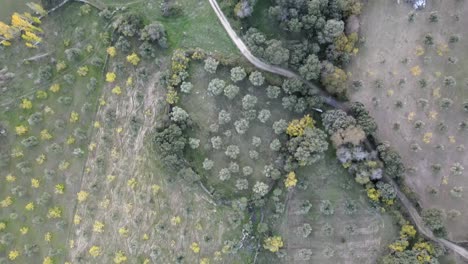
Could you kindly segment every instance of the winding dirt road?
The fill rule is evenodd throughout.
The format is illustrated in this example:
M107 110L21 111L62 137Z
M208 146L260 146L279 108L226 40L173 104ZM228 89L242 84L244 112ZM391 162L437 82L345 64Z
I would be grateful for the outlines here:
M266 63L253 55L242 40L233 29L224 14L221 10L216 0L209 0L211 6L229 36L245 58L256 67L262 70L283 76L289 78L298 78L300 79L309 86L319 91L324 99L324 102L334 108L338 108L347 111L347 107L345 103L336 100L327 92L313 84L305 80L297 74L289 70L276 66L271 65ZM461 257L468 261L468 251L464 248L452 242L442 238L438 238L433 235L432 231L425 227L421 217L416 209L407 198L400 190L397 184L391 179L387 179L394 187L396 189L398 197L408 212L412 219L413 223L421 234L429 239L439 243L450 249L456 253Z
M299 79L304 83L318 92L319 92L323 99L325 104L329 105L334 108L347 109L345 103L338 101L332 96L312 83L304 79L293 71L266 63L253 55L245 44L242 40L233 29L222 11L219 6L216 0L209 0L210 4L228 35L240 51L245 58L256 67L264 71L265 71L280 75L287 78L295 78Z

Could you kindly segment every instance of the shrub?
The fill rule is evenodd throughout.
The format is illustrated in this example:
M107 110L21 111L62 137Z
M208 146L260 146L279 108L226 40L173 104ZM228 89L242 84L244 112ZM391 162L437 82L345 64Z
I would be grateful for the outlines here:
M427 227L433 231L435 236L445 236L446 234L445 225L444 227L443 218L444 218L442 210L435 208L431 208L433 209L428 209L423 211L422 216L423 221L426 227Z
M231 69L231 79L233 82L237 82L241 81L246 77L246 73L244 69L242 67L238 66Z
M255 71L251 73L249 77L250 82L255 86L260 86L264 83L265 79L262 74L262 73L258 71Z
M209 57L203 62L205 62L204 67L204 69L208 72L212 74L216 73L217 68L219 63L218 61L211 57Z
M344 206L345 214L350 215L354 214L357 210L357 205L355 201L353 200L346 200L344 204Z
M320 212L325 215L332 215L334 214L334 210L333 206L329 200L322 200L319 207L320 208Z
M222 80L216 78L211 81L208 86L208 95L212 96L219 95L222 93L223 93L225 86L225 82Z
M446 110L448 109L452 106L453 102L450 98L443 98L441 99L439 104L442 109Z
M21 141L21 143L24 147L29 148L33 147L38 145L39 143L38 139L34 136L30 136L32 137L29 137Z
M239 90L240 90L238 86L234 85L230 84L232 85L227 85L224 89L224 94L227 98L231 100L234 99L239 92Z
M455 86L456 85L456 81L454 77L450 76L446 76L445 78L444 76L443 84L448 87L451 88Z
M450 168L451 173L454 175L458 176L463 174L464 168L460 163L457 162L453 164Z

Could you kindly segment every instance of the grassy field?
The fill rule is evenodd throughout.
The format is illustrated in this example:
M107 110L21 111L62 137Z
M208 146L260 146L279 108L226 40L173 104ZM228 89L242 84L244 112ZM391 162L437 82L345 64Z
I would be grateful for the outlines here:
M7 226L2 231L1 257L10 258L11 252L20 252L16 260L26 263L31 261L31 256L42 260L49 257L61 262L67 257L68 230L73 218L73 210L84 165L84 158L87 154L88 138L102 82L101 68L89 65L89 57L103 57L104 52L96 34L104 28L96 13L90 14L88 19L80 26L87 26L90 31L89 38L78 41L63 30L72 31L71 27L76 28L78 19L77 5L71 5L57 13L55 17L44 21L43 26L45 30L44 43L38 50L29 50L20 42L2 52L5 64L16 76L2 96L3 109L0 113L0 119L8 132L5 147L2 151L12 157L3 169L1 177L1 196L3 200L1 222ZM67 65L66 69L58 72L52 63L52 79L41 84L35 82L39 66L47 64L52 56L58 61L65 60ZM95 48L87 54L83 54L76 61L66 61L64 51L62 36L70 36L70 47L91 45ZM52 54L41 61L24 64L22 60L30 56L47 52ZM65 15L70 23L70 28L58 27L57 21L65 20ZM89 66L86 76L78 76L77 70L84 65ZM64 74L69 74L75 79L75 83L66 83L63 78ZM88 89L87 85L92 77L97 79L95 89ZM14 131L22 125L28 131L23 134ZM48 96L38 95L37 91L41 91ZM32 105L24 104L27 99Z
M378 139L387 141L403 156L403 160L408 168L407 181L409 185L419 196L423 208L439 208L444 210L447 216L446 225L449 231L449 237L457 241L466 239L467 215L468 208L462 197L467 187L466 174L461 167L468 167L468 157L465 153L467 138L466 130L459 126L466 121L467 113L463 106L468 100L466 72L468 65L466 32L465 27L468 20L462 15L468 8L468 3L457 1L431 1L426 9L414 13L413 22L409 22L410 6L389 1L372 1L365 7L361 23L363 36L365 41L349 70L353 80L364 80L362 89L352 92L351 99L364 102L379 125ZM453 40L453 36L458 36L458 41Z
M163 17L160 8L162 0L150 1L145 0L141 1L116 1L102 0L99 2L112 6L122 4L128 8L144 15L148 21L156 20L161 22L165 25L168 35L168 39L171 49L180 48L185 49L198 47L213 52L218 52L227 55L239 55L238 51L219 22L208 1L184 0L179 2L182 8L182 14L174 17Z

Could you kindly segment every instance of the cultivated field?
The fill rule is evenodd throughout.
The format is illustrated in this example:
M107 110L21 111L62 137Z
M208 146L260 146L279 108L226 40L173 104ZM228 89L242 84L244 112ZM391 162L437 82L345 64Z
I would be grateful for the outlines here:
M361 29L364 41L349 70L353 81L363 80L363 85L349 84L355 88L350 94L352 100L362 101L371 112L379 126L377 137L382 141L387 141L402 155L408 170L406 179L409 185L419 195L422 208L436 207L445 210L447 218L446 224L451 239L458 241L467 239L467 220L468 204L464 199L464 191L468 186L468 181L462 167L468 167L468 158L465 149L468 136L466 127L468 94L466 72L468 65L466 29L468 19L465 15L468 10L468 4L463 1L428 1L428 7L421 11L413 11L409 4L383 1L368 1L361 20Z

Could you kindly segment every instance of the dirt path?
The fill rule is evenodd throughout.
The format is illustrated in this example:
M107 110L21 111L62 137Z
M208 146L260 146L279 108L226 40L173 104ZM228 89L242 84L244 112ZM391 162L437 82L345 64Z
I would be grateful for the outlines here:
M289 78L296 78L303 79L292 71L268 64L255 57L232 28L229 22L221 10L216 0L209 0L210 4L229 36L243 55L246 58L255 66L260 69L276 74ZM415 224L420 232L430 239L443 244L467 260L468 260L468 251L465 249L458 246L451 242L444 239L439 239L433 236L432 232L424 227L421 218L416 210L408 200L404 194L400 191L398 186L394 184L399 198L408 211ZM337 101L321 89L312 84L307 82L308 85L316 89L322 93L326 99L325 102L329 105L335 108L339 108L346 111L347 107L342 103Z
M295 78L299 79L304 83L318 92L319 92L323 99L325 104L335 108L340 108L347 109L346 104L337 100L327 92L310 82L305 80L300 76L294 72L290 70L269 64L254 56L250 51L242 40L233 29L224 14L221 10L216 0L209 0L211 6L229 36L236 46L240 51L244 57L256 67L262 70L276 74L280 75L287 78Z

